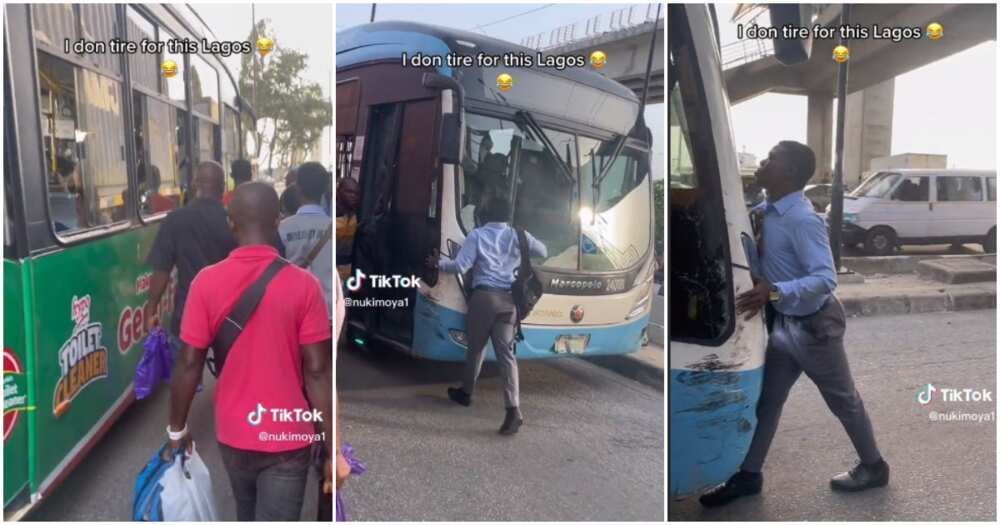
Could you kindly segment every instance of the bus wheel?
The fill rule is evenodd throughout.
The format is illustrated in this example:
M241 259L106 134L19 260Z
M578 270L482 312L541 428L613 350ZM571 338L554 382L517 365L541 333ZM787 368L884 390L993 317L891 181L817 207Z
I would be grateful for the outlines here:
M984 240L982 244L983 249L985 253L996 253L996 229L994 226L987 235Z
M882 256L891 254L896 246L896 234L891 228L883 226L879 226L870 229L867 233L865 237L864 247L866 252L871 255L878 255Z

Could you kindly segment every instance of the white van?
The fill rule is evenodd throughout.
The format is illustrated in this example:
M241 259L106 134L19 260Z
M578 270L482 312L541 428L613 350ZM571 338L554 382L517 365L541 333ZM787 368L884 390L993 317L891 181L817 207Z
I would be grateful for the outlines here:
M996 171L977 170L901 169L879 171L868 178L844 199L842 239L843 244L850 246L862 245L867 253L875 255L888 255L898 246L910 244L950 244L981 243L985 252L994 253L996 249Z

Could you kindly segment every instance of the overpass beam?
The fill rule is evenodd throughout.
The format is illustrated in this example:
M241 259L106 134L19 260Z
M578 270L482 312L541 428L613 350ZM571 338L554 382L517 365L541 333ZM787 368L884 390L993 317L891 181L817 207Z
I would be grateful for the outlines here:
M823 92L812 92L808 94L807 125L807 144L814 152L816 156L816 168L812 178L814 182L830 182L832 178L832 137L834 129L833 116L834 99L831 94Z

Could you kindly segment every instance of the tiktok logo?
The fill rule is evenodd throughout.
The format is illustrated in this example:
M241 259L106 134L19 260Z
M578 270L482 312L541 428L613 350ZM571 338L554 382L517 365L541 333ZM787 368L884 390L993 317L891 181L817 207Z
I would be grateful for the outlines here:
M260 424L262 420L262 416L266 409L261 403L257 403L256 409L248 413L247 419L248 423L252 426L256 426Z
M932 401L934 392L938 389L931 384L929 382L925 387L918 391L916 397L917 401L922 405L927 405Z
M349 290L353 292L357 291L361 288L363 280L367 276L364 272L359 269L355 269L355 275L348 278L346 282L346 286Z

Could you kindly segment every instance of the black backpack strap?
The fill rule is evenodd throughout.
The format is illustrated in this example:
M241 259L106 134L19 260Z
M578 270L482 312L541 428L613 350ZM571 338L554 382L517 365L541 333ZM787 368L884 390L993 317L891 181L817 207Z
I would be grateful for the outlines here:
M208 359L210 372L217 377L220 375L228 352L241 333L263 297L269 284L273 279L289 262L281 257L276 257L261 274L241 295L230 312L223 320L216 334L211 346L213 351L212 357Z
M521 228L514 228L518 238L520 253L520 264L519 275L525 279L530 271L530 255L525 231ZM515 341L520 342L524 340L521 324L521 316L519 312L516 316L516 324ZM516 344L515 346L515 355L516 353Z
M515 229L518 239L521 258L520 261L520 268L522 272L526 272L530 271L529 264L530 266L530 254L526 234L522 228L517 228Z

